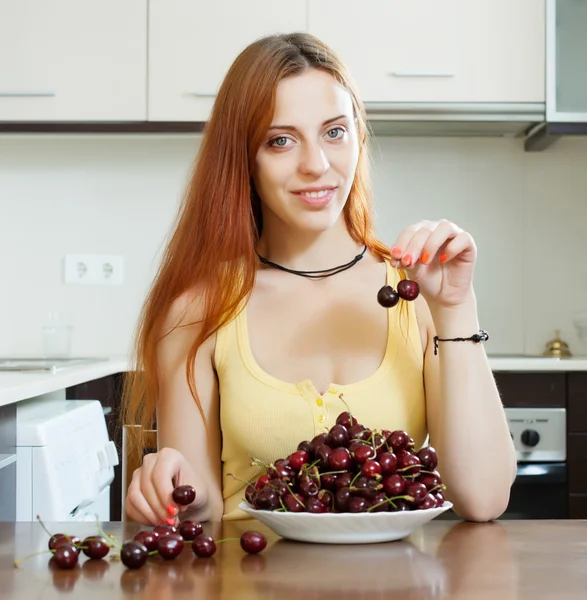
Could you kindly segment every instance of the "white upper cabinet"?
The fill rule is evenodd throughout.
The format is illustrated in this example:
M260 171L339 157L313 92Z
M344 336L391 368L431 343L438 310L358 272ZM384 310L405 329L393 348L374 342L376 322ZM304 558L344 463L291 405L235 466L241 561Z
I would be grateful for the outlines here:
M422 102L541 103L545 101L545 0L368 0L359 3L354 0L308 0L308 30L334 48L349 67L364 101L383 102Z
M129 121L146 119L147 22L147 0L0 0L0 121Z
M153 121L204 121L208 119L215 95L230 65L242 49L257 38L269 34L306 30L306 3L302 0L149 0L149 101L148 120Z

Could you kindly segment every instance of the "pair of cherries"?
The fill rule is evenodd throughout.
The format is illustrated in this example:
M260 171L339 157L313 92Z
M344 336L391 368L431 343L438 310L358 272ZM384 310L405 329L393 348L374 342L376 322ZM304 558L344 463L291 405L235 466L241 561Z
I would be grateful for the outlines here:
M407 301L413 301L419 296L419 286L417 282L411 280L403 279L397 285L397 291L392 286L386 285L379 290L377 297L378 303L385 308L390 308L396 306L401 298Z

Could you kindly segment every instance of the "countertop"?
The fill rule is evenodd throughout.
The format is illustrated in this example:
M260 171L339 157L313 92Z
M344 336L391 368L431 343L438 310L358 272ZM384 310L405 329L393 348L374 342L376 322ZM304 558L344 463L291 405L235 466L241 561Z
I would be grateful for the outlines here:
M107 360L79 365L74 365L60 369L55 372L42 371L34 372L0 372L0 406L16 402L25 399L63 389L75 385L117 373L124 372L128 370L128 361L126 357L108 357Z
M38 555L21 562L19 570L14 568L12 560L46 548L48 536L38 523L0 523L0 587L4 600L70 598L109 600L136 598L159 600L206 599L247 600L251 599L356 600L360 598L395 600L442 598L448 600L495 599L500 600L585 599L587 587L587 521L504 521L482 524L433 520L402 541L379 544L336 546L290 542L280 538L255 520L204 525L204 532L216 538L237 537L246 530L257 530L267 535L269 546L259 555L246 555L237 540L220 543L214 558L196 558L188 545L175 561L166 561L152 556L140 570L130 570L108 556L105 560L90 560L81 554L79 566L69 571L53 569L48 565L49 553ZM48 530L84 536L97 534L96 523L48 523ZM119 541L130 539L141 527L133 523L102 523L105 532L114 534Z
M64 368L54 373L48 372L0 372L0 406L48 393L113 374L127 371L129 367L128 359L124 356L114 356L105 361L72 366ZM562 359L515 355L496 355L489 357L489 364L494 372L502 371L521 372L558 371L587 371L587 357L576 357Z

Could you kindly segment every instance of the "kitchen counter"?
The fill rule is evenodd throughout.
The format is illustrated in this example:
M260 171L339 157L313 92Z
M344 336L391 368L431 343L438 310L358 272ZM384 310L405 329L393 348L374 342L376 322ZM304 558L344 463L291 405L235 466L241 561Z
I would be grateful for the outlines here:
M128 360L124 357L110 357L108 360L66 367L53 372L46 371L6 372L0 372L0 406L9 404L33 397L53 392L113 374L128 371Z
M205 532L215 538L237 537L246 530L259 530L268 536L268 547L259 555L246 555L237 540L221 543L215 556L208 559L195 558L188 545L175 561L166 561L152 556L140 570L129 570L115 559L89 560L82 554L79 566L69 571L50 569L48 552L22 561L18 570L13 567L13 560L46 548L48 536L38 523L0 523L0 586L5 600L72 597L116 600L126 598L137 598L158 600L207 599L245 600L269 598L339 600L364 598L389 600L442 598L446 600L495 599L503 600L584 599L587 588L587 521L507 521L483 524L433 520L404 540L385 544L332 546L291 542L279 538L255 520L220 524L204 524ZM97 534L96 524L90 523L46 524L51 532L63 532L80 536ZM141 527L133 523L108 522L102 527L121 541L131 538Z

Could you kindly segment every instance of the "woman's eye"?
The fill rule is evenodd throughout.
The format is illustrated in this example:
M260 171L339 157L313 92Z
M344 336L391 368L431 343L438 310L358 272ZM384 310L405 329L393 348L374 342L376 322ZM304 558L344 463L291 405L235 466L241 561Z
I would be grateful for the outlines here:
M330 139L337 139L343 136L345 132L344 128L339 127L335 127L335 128L328 130L327 134Z
M271 139L269 143L270 146L281 147L285 147L287 146L287 142L290 141L289 138L282 136L279 137Z

